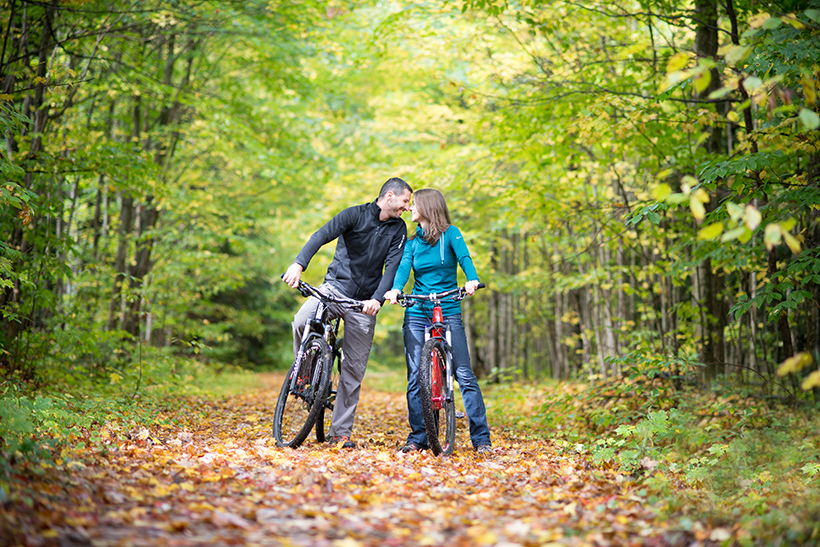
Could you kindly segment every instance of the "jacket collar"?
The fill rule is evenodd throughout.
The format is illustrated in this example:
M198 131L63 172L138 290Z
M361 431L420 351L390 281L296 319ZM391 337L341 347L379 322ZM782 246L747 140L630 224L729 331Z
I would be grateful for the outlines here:
M390 218L385 221L382 221L379 219L381 211L381 207L377 204L378 198L372 202L368 205L368 209L373 215L377 221L381 222L392 223L398 221L404 221L400 218Z

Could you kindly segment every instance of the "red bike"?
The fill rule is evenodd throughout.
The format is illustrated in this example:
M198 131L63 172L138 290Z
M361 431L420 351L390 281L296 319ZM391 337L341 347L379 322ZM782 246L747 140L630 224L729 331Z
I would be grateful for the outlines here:
M425 329L425 342L423 347L419 373L422 412L429 445L435 455L443 454L448 455L453 454L455 443L455 422L456 416L453 380L455 372L452 354L452 348L450 326L444 323L441 305L442 300L462 301L469 294L462 287L445 292L426 295L399 295L397 300L404 307L409 307L419 302L433 302L432 318L428 317L431 322ZM482 282L477 288L485 288ZM443 421L441 414L444 410Z

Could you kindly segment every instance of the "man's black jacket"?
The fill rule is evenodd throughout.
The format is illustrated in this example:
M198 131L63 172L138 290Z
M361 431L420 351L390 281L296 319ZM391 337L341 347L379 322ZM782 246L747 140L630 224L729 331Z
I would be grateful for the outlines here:
M361 300L375 299L384 304L384 293L390 289L403 252L407 232L405 222L400 218L392 218L385 221L379 221L381 209L375 202L351 207L341 211L310 237L295 261L306 269L311 259L323 245L338 238L334 258L328 269L325 280L350 298Z

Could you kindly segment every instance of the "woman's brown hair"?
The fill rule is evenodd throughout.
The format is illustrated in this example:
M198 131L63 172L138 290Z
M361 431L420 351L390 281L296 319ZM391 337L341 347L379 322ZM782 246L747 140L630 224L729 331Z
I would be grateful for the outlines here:
M439 239L441 235L451 224L450 214L443 196L440 191L434 189L424 188L415 192L413 197L416 210L419 216L425 219L429 223L423 234L424 240L430 245L434 245Z

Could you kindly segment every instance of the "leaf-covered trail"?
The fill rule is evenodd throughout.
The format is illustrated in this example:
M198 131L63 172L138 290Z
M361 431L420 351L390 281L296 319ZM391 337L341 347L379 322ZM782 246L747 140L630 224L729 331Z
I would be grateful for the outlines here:
M225 545L291 545L344 547L398 545L504 545L687 545L696 540L708 540L708 532L696 534L669 531L616 475L587 468L582 461L555 454L548 442L528 440L494 430L494 454L481 456L471 449L466 433L466 419L459 420L459 438L455 456L441 459L429 453L397 454L406 434L404 395L363 390L354 435L358 449L344 450L310 441L297 450L276 448L270 436L270 418L280 378L267 376L259 391L190 409L185 428L129 431L129 440L112 441L108 455L97 455L83 465L66 463L59 483L43 482L29 512L5 508L2 516L15 531L12 542L23 545L166 546ZM110 424L102 431L113 440L118 436Z

